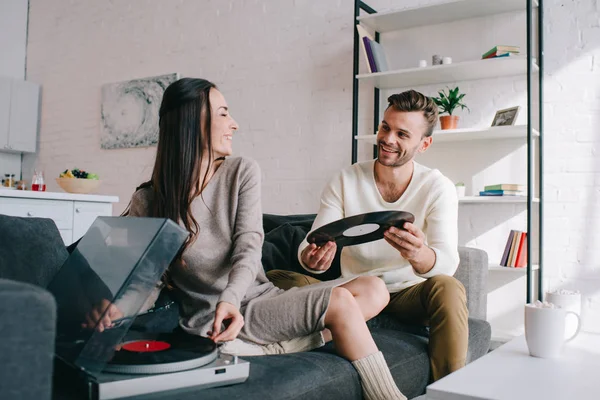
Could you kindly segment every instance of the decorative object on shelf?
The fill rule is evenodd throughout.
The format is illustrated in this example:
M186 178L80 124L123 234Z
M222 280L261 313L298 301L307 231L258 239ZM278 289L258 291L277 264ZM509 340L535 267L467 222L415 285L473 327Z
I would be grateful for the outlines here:
M443 65L447 65L452 63L452 58L450 57L443 57L442 62Z
M505 126L514 125L516 121L520 109L520 105L515 107L513 107L497 111L493 120L492 126Z
M162 75L102 85L101 114L102 125L101 132L101 148L108 149L140 147L146 147L156 145L158 141L158 119L159 109L163 94L167 86L178 79L178 73Z
M419 60L419 67L424 68L422 67L427 67L427 60L426 60L422 59L424 60Z
M458 198L462 198L465 197L465 189L466 191L465 185L463 182L459 182L455 184L457 196Z
M441 56L436 54L432 56L432 65L441 65L442 63L442 58Z
M495 58L501 57L514 56L519 54L520 50L519 46L508 46L500 45L494 47L482 55L482 59L486 59Z
M438 92L439 97L432 97L432 99L439 108L440 114L446 113L449 115L441 115L440 118L441 130L457 129L459 117L455 115L452 115L453 111L458 107L469 110L469 109L462 101L465 95L464 93L460 94L458 86L453 89L448 88L448 92L446 94L443 90Z

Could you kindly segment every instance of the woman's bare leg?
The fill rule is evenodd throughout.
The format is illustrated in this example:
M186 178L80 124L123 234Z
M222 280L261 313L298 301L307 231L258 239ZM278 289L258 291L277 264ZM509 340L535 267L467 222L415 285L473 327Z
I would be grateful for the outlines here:
M378 277L372 276L361 276L341 286L347 289L353 295L359 306L366 322L377 315L388 305L390 298L389 292L383 280Z
M325 325L331 332L337 353L352 362L360 377L364 397L368 400L406 400L405 396L400 392L395 383L383 356L377 347L366 324L363 312L357 300L349 290L344 287L337 287L332 290L328 308L325 315Z

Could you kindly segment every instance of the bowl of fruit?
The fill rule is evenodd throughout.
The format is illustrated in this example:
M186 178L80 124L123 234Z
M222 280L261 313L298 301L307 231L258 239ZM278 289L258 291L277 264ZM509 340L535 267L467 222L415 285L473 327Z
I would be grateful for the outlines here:
M56 178L56 182L64 191L69 193L86 194L93 192L99 187L101 181L99 179L98 175L75 168L71 170L68 169L61 173L59 178Z

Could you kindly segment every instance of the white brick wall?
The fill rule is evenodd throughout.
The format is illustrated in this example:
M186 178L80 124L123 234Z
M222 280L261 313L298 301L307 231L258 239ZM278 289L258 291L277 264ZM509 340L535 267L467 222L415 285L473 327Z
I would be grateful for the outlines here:
M73 2L66 0L31 0L28 53L28 78L43 85L41 139L39 155L25 157L24 173L27 177L35 164L44 168L49 179L68 167L80 167L99 173L103 179L102 193L120 195L119 213L126 204L135 185L148 177L152 166L155 148L102 151L99 146L99 112L100 86L105 83L177 71L183 76L201 76L219 83L241 128L235 143L236 152L257 159L263 170L263 202L265 211L281 213L314 212L322 186L333 172L350 162L352 43L352 1L197 1ZM600 120L600 30L598 1L545 0L545 98L546 287L577 288L585 294L586 327L600 330L600 280L600 255L596 244L600 242L600 173L598 124ZM503 39L507 30L516 33L509 38L524 47L523 15L493 17L492 22L474 21L435 27L420 40L411 39L413 54L408 55L403 47L390 54L391 64L399 66L414 65L419 58L430 59L432 51L423 51L427 37L443 38L436 52L451 53L455 61L473 58ZM472 113L461 113L462 123L474 126L488 124L497 108L524 103L524 80L502 79L482 85L463 84ZM377 9L398 7L400 2L389 0L368 2ZM482 220L480 215L489 215L489 210L471 210L466 225ZM361 115L363 130L371 129L370 115ZM439 1L402 1L407 7ZM482 181L474 177L469 191L478 190ZM445 171L454 179L468 179L457 175L460 170ZM364 104L371 102L370 93L363 92ZM471 237L474 231L466 231L464 237ZM429 94L435 87L423 87Z
M101 150L99 142L100 122L100 92L101 84L177 71L183 76L205 77L218 84L230 104L232 113L241 126L234 143L236 153L254 158L262 165L264 177L264 211L284 213L316 211L322 186L333 172L350 163L351 94L352 8L350 1L315 2L311 1L195 1L75 2L64 0L31 0L28 58L28 73L31 80L43 83L43 95L40 151L37 157L25 157L24 172L27 177L35 164L45 169L47 177L56 177L62 169L77 167L98 173L103 180L101 193L118 195L121 201L114 211L118 213L125 207L136 185L149 177L156 148L142 149ZM51 181L48 189L57 190L56 184Z

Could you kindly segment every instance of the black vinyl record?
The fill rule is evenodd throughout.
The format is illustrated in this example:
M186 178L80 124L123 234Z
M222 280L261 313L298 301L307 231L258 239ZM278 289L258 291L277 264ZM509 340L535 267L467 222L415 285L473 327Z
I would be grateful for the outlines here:
M382 239L386 230L393 226L402 229L405 222L414 222L414 215L408 212L400 211L381 211L362 214L349 217L338 220L323 226L310 233L306 240L310 243L314 243L319 247L330 241L335 241L338 247L351 246Z
M121 344L111 360L107 364L103 371L110 372L132 374L144 374L174 372L201 367L215 360L218 355L215 342L207 338L188 334L182 331L171 333L140 333L129 335Z

